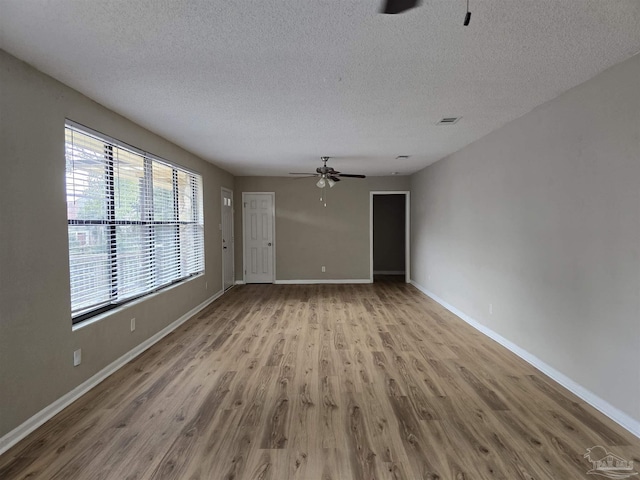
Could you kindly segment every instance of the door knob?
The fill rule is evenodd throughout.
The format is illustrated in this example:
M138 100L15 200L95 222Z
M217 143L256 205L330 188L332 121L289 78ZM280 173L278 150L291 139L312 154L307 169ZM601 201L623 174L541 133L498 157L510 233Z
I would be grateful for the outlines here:
M270 242L269 241L268 246L272 246L272 243Z

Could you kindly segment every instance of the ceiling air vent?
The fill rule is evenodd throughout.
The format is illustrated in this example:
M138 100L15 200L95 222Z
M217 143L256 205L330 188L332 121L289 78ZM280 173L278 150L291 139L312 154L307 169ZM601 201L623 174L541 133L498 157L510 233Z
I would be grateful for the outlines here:
M445 117L436 123L436 125L452 125L458 122L462 117Z

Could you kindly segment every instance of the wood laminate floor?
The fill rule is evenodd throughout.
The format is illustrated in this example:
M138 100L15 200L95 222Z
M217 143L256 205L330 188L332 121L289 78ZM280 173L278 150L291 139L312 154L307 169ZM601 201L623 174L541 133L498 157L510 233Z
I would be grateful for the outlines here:
M408 285L391 281L368 285L250 285L234 288L167 337L132 361L0 457L0 479L76 480L124 479L313 479L321 480L378 479L541 479L568 480L593 478L585 449L598 445L640 466L640 441L551 380Z

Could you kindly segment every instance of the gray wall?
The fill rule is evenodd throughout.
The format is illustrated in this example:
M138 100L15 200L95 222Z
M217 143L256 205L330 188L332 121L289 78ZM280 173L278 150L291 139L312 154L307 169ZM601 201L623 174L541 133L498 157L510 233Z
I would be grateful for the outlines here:
M236 177L235 202L238 207L235 211L236 253L236 279L242 280L242 192L275 192L276 228L276 280L341 279L368 279L370 275L369 232L370 190L408 190L409 177L385 177L371 177L364 179L345 179L329 190L326 208L319 201L321 190L316 187L314 178L300 179L281 177ZM323 264L326 268L326 273L320 272Z
M5 53L0 50L0 142L2 146L0 190L0 437L193 308L221 289L220 186L233 187L232 176L125 119ZM104 319L73 332L71 323L65 185L64 135L65 117L201 173L203 177L205 214L205 252L206 274L117 312ZM82 347L83 359L81 366L72 367L72 351ZM136 316L136 331L130 332L129 319Z
M569 91L412 177L412 279L460 310L521 347L635 419L640 421L640 295L640 56L635 56Z
M405 240L406 226L405 206L406 200L405 195L397 194L393 195L374 195L374 207L373 211L374 227L373 270L381 272L405 272Z

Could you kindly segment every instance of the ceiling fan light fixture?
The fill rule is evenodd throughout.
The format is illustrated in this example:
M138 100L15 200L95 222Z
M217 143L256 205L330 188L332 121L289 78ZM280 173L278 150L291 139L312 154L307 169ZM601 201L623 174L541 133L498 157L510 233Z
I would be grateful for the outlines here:
M290 175L301 175L304 177L297 177L300 178L318 177L318 181L314 184L319 188L323 190L322 198L326 195L325 190L324 190L327 186L331 188L341 181L342 177L351 178L366 178L366 176L361 174L357 174L343 173L336 170L332 167L327 166L328 157L321 157L324 166L316 168L316 173L306 172L308 173L290 173ZM321 198L321 201L325 201L326 199Z

